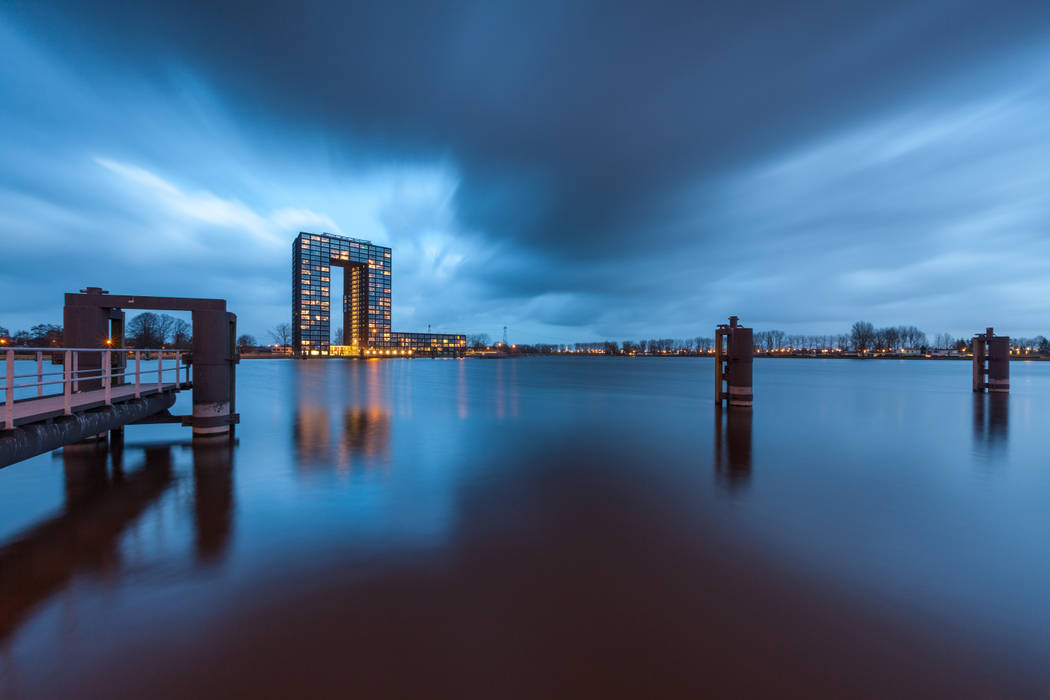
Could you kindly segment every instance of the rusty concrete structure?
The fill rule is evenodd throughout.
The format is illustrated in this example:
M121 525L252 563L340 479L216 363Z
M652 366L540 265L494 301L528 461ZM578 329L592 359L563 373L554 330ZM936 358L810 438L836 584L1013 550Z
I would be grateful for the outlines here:
M728 324L721 324L717 327L715 335L715 402L720 405L724 400L729 407L749 408L753 405L752 373L754 348L752 329L738 326L738 316L730 316Z
M107 432L118 441L125 425L137 423L179 423L192 428L193 436L230 436L239 418L235 411L235 367L239 359L236 347L236 316L227 311L224 299L112 295L96 286L65 295L64 319L66 348L48 348L46 354L63 367L60 372L43 372L43 350L7 348L4 354L4 401L0 411L0 467L77 442L104 440ZM191 311L193 336L191 352L167 349L124 349L125 309ZM175 404L175 395L182 389L192 389L192 414L176 417L167 411ZM36 371L28 375L14 375L15 352L35 351ZM16 385L15 380L35 375L36 382ZM45 386L60 385L60 393L45 394ZM16 392L34 391L37 395L17 397ZM174 372L173 380L164 374Z
M70 347L94 348L123 347L124 309L171 311L190 311L192 316L193 414L182 419L182 424L192 426L195 435L225 433L238 421L235 411L235 366L239 360L236 345L236 315L227 311L225 299L112 295L98 287L89 287L78 294L66 293L64 314L65 344Z
M992 328L988 326L984 334L975 335L972 340L973 358L973 372L972 387L974 392L982 392L986 389L990 392L998 392L1005 393L1009 392L1009 378L1010 340L1008 336L995 336Z

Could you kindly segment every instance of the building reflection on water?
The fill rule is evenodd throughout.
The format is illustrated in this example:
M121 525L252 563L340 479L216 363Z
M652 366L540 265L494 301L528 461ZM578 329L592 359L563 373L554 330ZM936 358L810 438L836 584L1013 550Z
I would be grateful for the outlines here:
M715 406L715 431L714 442L716 474L718 481L733 491L747 486L751 478L752 425L753 411L746 409L728 409L721 406Z
M352 361L329 367L322 363L305 363L297 389L296 408L292 432L298 467L305 470L321 470L334 469L341 472L349 472L356 461L374 461L389 456L391 424L389 364L381 361ZM338 370L339 382L331 382L329 373L334 369Z
M64 502L60 513L37 524L0 547L0 642L9 637L37 606L69 586L78 575L101 575L106 579L116 579L127 565L120 540L177 483L172 450L188 442L163 443L125 449L118 435L110 446L104 441L66 446L61 452L64 481ZM198 563L212 564L223 559L228 549L233 517L233 455L236 442L226 437L194 439L190 447L193 457L193 506L195 537L195 556Z
M973 434L975 443L997 451L1005 448L1008 435L1009 403L1009 395L1004 393L974 393L973 398Z
M347 408L338 416L338 427L332 428L333 415L328 409L318 406L300 406L295 417L293 434L297 456L297 464L302 468L334 468L348 471L356 458L372 460L389 455L391 417L389 411L379 408Z

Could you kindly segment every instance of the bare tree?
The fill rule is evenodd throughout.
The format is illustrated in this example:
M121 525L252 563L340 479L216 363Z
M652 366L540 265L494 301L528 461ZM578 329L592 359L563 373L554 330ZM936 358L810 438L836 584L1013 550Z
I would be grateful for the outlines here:
M186 321L182 319L174 319L171 332L171 343L175 348L186 349L190 347L192 339L192 332L190 324Z
M287 321L276 325L269 331L269 335L278 346L283 347L290 346L292 338L291 325Z
M168 314L159 314L157 317L157 326L159 335L161 340L160 345L165 345L172 336L177 319Z
M897 350L899 346L900 335L895 327L887 327L879 331L880 339L880 345L883 349L893 351Z
M192 338L192 331L189 323L182 319L177 318L167 314L158 314L151 312L144 312L133 318L127 325L126 334L127 341L136 347L145 348L161 347L169 344L179 347L188 347Z
M144 312L134 317L128 324L126 330L126 338L133 346L141 348L157 348L163 345L165 341L165 337L161 329L161 320L158 314L151 312Z
M853 347L859 352L865 351L871 347L875 340L875 331L873 326L870 322L858 321L852 325L850 337Z
M257 345L256 339L252 335L248 334L243 334L237 338L237 347L243 349L253 347Z
M62 326L51 324L36 324L30 328L28 333L23 331L18 334L23 337L20 339L16 338L15 343L21 345L23 344L33 346L40 347L61 345L63 337L63 330Z
M490 336L487 334L481 333L483 334L472 334L467 337L468 346L475 350L490 346Z

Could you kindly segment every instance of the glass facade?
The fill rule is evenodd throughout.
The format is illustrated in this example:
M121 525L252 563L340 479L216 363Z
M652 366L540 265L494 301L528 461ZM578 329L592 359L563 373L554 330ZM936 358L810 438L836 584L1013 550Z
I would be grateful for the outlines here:
M301 232L292 245L292 307L293 349L298 357L341 355L462 355L466 348L466 340L463 334L408 333L391 332L391 249L362 240L325 233L321 235ZM346 268L336 318L342 317L343 338L341 345L331 345L332 292L330 271L333 266Z

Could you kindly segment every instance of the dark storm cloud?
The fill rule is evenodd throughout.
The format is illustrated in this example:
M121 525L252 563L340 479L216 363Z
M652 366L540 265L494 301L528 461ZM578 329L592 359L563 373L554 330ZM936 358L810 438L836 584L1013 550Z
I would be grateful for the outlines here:
M295 3L180 2L167 5L83 2L15 5L9 13L30 36L70 56L84 56L147 82L163 79L171 65L182 65L224 94L236 119L325 134L333 151L363 149L379 162L426 158L448 158L461 177L453 199L459 226L489 243L489 254L466 260L461 271L477 284L477 293L533 309L552 325L576 325L593 333L621 324L638 330L662 313L673 330L690 324L682 295L702 295L710 305L744 306L753 319L819 324L865 314L864 277L827 284L821 294L834 298L830 312L799 313L818 301L792 292L771 252L783 245L780 263L848 265L847 273L883 260L884 251L850 237L867 229L880 234L901 223L939 216L924 197L858 202L856 193L871 189L873 173L833 159L825 171L838 177L803 191L796 203L752 193L726 181L794 150L936 94L941 104L972 98L981 67L1032 43L1050 28L1046 3L933 2L544 3ZM939 248L924 239L911 239L911 260L934 258ZM736 265L739 279L713 284L723 264ZM796 181L773 174L767 184L783 191ZM916 158L909 175L921 185L923 158ZM827 206L825 191L854 206ZM916 299L932 290L902 284ZM747 246L762 243L755 260L747 261ZM734 259L727 242L736 239L744 246ZM943 154L935 169L954 167ZM804 167L797 178L820 179ZM769 222L753 216L769 206Z
M616 253L603 246L648 229L650 237L673 233L651 223L666 197L684 182L757 153L820 131L831 121L879 108L952 68L1046 31L1048 5L975 2L785 3L505 3L486 0L472 3L170 3L48 3L48 9L32 8L38 30L92 26L96 31L70 44L149 71L171 58L183 61L245 98L294 123L313 123L373 140L380 148L449 150L467 174L460 214L477 227L585 257Z

